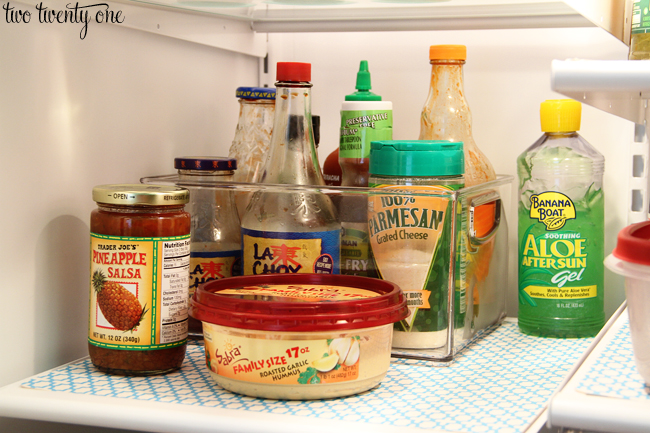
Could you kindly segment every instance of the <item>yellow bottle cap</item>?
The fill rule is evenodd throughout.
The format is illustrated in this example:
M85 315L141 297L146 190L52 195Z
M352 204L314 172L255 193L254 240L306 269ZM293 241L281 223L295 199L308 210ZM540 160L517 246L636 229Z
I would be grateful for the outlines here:
M431 45L430 48L430 60L466 60L466 46L462 45Z
M581 121L581 103L571 99L561 99L559 100L547 100L541 104L540 109L541 128L543 132L571 132L579 130Z

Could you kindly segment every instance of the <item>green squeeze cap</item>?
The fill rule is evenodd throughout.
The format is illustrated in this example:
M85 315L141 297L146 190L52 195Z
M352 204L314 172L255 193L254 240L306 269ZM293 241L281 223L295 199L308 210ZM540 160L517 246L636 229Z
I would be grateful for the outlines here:
M357 91L355 93L345 96L345 101L382 101L382 96L370 92L371 86L371 78L368 66L368 60L361 60L359 70L357 74L356 87Z

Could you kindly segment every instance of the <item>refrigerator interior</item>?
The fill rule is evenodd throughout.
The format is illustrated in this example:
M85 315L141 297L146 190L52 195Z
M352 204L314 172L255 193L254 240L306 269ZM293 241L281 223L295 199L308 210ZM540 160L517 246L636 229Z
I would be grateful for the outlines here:
M544 100L564 97L551 90L549 72L552 59L625 60L629 49L619 40L597 27L527 29L327 33L268 33L269 74L264 74L258 57L114 25L91 25L84 40L79 39L79 24L47 24L34 21L26 24L0 23L0 127L2 178L6 198L1 227L4 246L0 251L3 301L0 305L0 333L5 355L0 358L0 386L87 355L89 215L95 204L91 198L92 187L99 184L137 182L142 177L173 172L173 157L191 155L227 155L239 112L235 92L236 86L273 85L276 61L299 61L312 63L312 112L321 116L320 162L338 146L339 110L345 95L353 92L360 59L368 60L374 92L393 102L395 139L416 139L419 132L419 115L429 87L428 47L433 44L465 44L469 55L465 67L465 91L473 116L473 133L477 144L492 162L497 173L515 175L515 158L540 136L539 105ZM585 105L580 133L605 156L606 256L614 248L616 235L627 223L630 146L634 139L634 123ZM513 186L512 196L504 198L510 234L510 260L507 315L517 315L516 270L516 192ZM1 431L76 431L72 427L0 418ZM606 270L606 314L611 315L624 299L622 279Z

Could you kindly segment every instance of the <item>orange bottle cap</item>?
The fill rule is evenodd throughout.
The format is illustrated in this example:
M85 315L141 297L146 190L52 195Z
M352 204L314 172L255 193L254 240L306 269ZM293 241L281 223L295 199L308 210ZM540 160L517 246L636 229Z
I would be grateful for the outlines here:
M431 45L430 50L429 56L430 60L466 60L466 46L462 45Z

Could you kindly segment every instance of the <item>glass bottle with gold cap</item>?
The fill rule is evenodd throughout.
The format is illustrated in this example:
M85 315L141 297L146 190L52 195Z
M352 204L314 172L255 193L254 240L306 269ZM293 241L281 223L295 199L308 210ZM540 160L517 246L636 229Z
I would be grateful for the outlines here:
M420 140L444 140L464 143L465 171L465 187L471 186L495 179L495 173L491 163L477 146L473 138L471 113L464 93L463 76L463 66L466 60L466 47L462 45L432 45L430 49L429 57L432 70L429 93L421 114Z
M519 329L526 334L562 338L595 336L605 323L603 286L604 270L604 208L603 183L604 157L576 132L580 129L581 104L573 100L548 100L541 104L540 114L543 136L516 159L519 181L519 203L518 226L519 257Z

